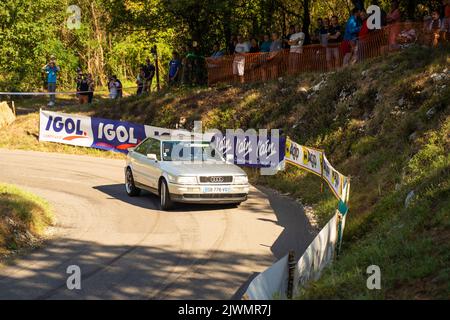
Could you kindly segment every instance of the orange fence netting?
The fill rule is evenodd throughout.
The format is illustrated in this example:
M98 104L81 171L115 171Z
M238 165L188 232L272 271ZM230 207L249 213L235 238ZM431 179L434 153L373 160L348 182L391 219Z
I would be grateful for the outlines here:
M335 70L343 65L344 59L341 48L341 44L334 44L326 46L317 44L304 46L301 53L295 53L288 50L266 53L235 54L218 58L206 58L208 77L208 86L220 83L265 81L287 75L294 75L305 72L323 72ZM371 31L368 35L358 40L349 63L353 63L380 56L388 52L398 50L404 47L416 44L430 46L437 46L439 42L446 42L449 38L448 27L446 32L429 28L428 24L420 23L405 22L390 25L380 30Z

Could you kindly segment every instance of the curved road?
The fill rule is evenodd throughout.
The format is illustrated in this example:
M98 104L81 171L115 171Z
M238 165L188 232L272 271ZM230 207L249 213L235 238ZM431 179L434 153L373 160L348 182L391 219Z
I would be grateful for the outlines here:
M228 299L239 298L252 278L283 256L291 249L300 254L312 240L314 232L298 204L271 191L252 188L249 200L238 207L189 205L180 206L173 212L160 212L157 197L147 193L137 198L128 198L123 189L123 161L62 154L0 150L0 182L12 183L46 198L54 207L56 214L56 224L52 231L51 239L43 247L18 258L6 266L0 267L0 299ZM82 290L68 290L66 286L68 265L77 265L81 268Z

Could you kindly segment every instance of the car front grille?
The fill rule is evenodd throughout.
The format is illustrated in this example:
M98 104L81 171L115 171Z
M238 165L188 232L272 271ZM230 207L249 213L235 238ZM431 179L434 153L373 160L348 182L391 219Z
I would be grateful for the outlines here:
M243 198L247 196L247 194L243 193L235 194L219 193L217 194L184 194L183 197L187 199L226 199L239 198Z
M200 183L211 183L215 184L226 183L230 183L233 181L233 177L231 176L201 176L200 179Z

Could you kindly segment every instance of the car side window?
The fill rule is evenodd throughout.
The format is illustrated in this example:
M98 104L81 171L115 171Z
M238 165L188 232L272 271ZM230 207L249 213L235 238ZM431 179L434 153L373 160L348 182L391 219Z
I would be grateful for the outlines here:
M158 161L160 161L160 141L152 138L149 138L148 141L146 154L156 154Z
M135 152L140 153L138 154L146 155L147 153L149 142L150 139L146 139L148 140L144 140L135 150Z

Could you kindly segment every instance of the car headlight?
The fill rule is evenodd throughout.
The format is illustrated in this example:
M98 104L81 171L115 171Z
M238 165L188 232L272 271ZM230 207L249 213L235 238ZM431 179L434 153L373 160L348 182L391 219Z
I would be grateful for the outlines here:
M176 177L174 182L178 184L197 184L197 180L195 176L178 176L180 177Z
M248 177L246 175L243 175L239 176L235 176L234 179L234 183L237 184L248 184Z

